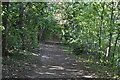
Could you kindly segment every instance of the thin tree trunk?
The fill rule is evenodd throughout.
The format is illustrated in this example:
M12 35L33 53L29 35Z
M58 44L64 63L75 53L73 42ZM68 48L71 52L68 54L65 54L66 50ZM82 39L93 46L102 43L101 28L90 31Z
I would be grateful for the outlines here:
M109 47L108 45L109 48L108 53L108 57L110 57L111 52L111 48L112 36L113 35L112 32L110 32L109 37L110 37L109 40Z
M23 32L23 28L24 24L23 22L24 18L23 20L24 15L24 11L28 4L29 4L28 2L24 8L24 4L22 3L21 2L19 9L19 22L18 27L19 25L19 30L21 30ZM21 38L22 42L22 49L24 50L25 49L25 45L24 40L25 34L23 33L20 33Z
M43 34L45 27L44 27L40 30L39 35L39 44L41 42Z
M7 52L8 46L8 29L9 31L8 22L8 14L6 13L5 13L3 18L2 16L3 23L2 23L5 28L5 31L3 31L2 40L3 38L2 43L2 51L4 54L3 55L7 56L8 54L8 50ZM9 2L4 2L3 4L2 2L3 8L4 9L7 11L9 10Z
M111 46L112 38L113 32L112 34L113 27L112 29L113 25L113 22L114 24L113 19L113 14L114 16L113 11L114 2L112 2L112 6L111 17L110 28L109 39L109 43L108 48L109 46L108 55L108 59L110 59L111 51Z
M101 23L99 31L99 51L101 51L101 40L102 30L103 24L103 20L104 8L104 2L102 5L102 10L103 8L101 15ZM99 61L101 57L101 52L99 52Z
M116 50L117 43L120 36L120 33L118 33L118 34L115 41L114 48L113 52L114 52L112 56L113 57L112 62L113 65L114 61L114 57Z
M101 50L101 32L102 30L100 25L99 37L99 51L102 51ZM99 52L99 61L101 57L101 53Z
M23 3L20 3L19 10L19 24L18 24L20 32L21 31L23 31L23 28L22 30L23 26L23 9L24 11L23 7ZM22 49L25 50L24 39L24 33L20 33L21 38L22 42Z
M19 30L21 30L23 32L24 22L24 13L25 7L26 9L29 4L29 3L30 2L26 3L26 5L22 3L20 3L19 8L19 18L18 25L19 27L18 26ZM23 33L20 33L21 38L22 42L22 49L25 50L25 44L24 40L25 34ZM24 5L25 5L25 6L24 7Z

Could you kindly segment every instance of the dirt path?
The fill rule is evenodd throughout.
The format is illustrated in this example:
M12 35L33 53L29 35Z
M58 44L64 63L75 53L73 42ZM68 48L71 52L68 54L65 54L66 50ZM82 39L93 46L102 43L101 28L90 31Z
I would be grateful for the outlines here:
M12 58L3 59L3 63L4 61L5 63L3 66L3 78L95 78L100 78L100 76L98 77L98 73L99 74L103 76L107 74L108 75L109 75L104 68L100 67L97 67L92 64L84 62L84 60L77 60L77 57L75 55L71 55L64 51L63 46L58 45L54 44L50 44L48 43L46 44L44 43L40 45L41 47L41 48L37 54L39 54L39 56L35 59L35 63L28 63L31 61L27 60L29 62L25 62L26 59L28 59L28 57L27 55L25 59L21 58L16 60L16 56ZM20 57L18 54L18 58ZM32 58L31 56L30 58Z
M19 54L15 55L10 58L3 58L3 62L2 73L3 78L107 78L105 77L111 78L112 75L113 77L113 70L110 70L103 66L99 66L95 64L88 62L87 62L83 59L82 58L78 59L76 58L79 58L74 55L68 53L64 51L63 46L58 45L52 43L48 43L46 44L44 43L39 46L41 46L39 50L40 51L36 50L34 55L38 55L39 56L28 55L21 55Z
M73 55L68 55L64 50L63 52L62 46L49 44L41 44L41 49L39 53L41 56L41 58L40 56L38 60L37 67L31 72L33 73L30 73L28 77L31 78L70 78L85 77L96 77L93 72L89 72L87 71L87 67L83 66L81 63L76 61L76 57Z

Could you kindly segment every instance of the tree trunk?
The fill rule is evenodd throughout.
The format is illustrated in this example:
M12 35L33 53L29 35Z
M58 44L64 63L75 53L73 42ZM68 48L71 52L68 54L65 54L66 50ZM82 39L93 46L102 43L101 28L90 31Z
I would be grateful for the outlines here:
M38 38L39 43L40 43L42 39L43 34L45 27L43 27L39 32L38 36L40 37L38 37L39 39Z
M111 31L109 35L110 39L109 37L109 43L108 47L109 47L108 53L108 57L110 57L111 51L111 47L112 37L112 33Z
M114 48L113 52L114 52L112 56L113 57L112 62L112 66L114 62L114 57L116 50L117 43L120 36L120 31L117 36L115 41Z
M30 4L28 3L30 2L26 3L25 7L24 4L22 3L19 4L19 16L18 27L21 32L23 32L24 22L24 12L25 8L28 8L26 7ZM20 35L22 43L22 50L25 50L25 44L24 40L25 34L24 33L20 33Z
M108 54L108 60L110 60L111 50L111 46L112 38L113 32L112 34L114 21L113 18L113 14L114 16L113 12L114 2L112 2L112 8L111 15L110 28L109 38L109 42L108 47L109 47Z
M23 3L20 3L19 10L19 25L18 23L19 29L20 31L23 32L23 28L22 30L23 26ZM22 50L25 50L24 39L24 33L21 33L20 34L22 42Z
M8 47L8 32L9 28L8 23L8 14L6 12L2 18L3 21L2 24L5 28L5 30L1 33L3 33L2 36L2 53L4 53L3 56L5 55L5 56L9 55L9 52L7 51ZM3 10L5 10L5 12L9 10L9 2L4 2L2 3L3 7Z
M99 30L99 51L101 51L101 38L103 25L103 20L104 8L104 2L102 5L102 10L103 8L101 15L101 24ZM101 52L99 52L99 61L101 57Z

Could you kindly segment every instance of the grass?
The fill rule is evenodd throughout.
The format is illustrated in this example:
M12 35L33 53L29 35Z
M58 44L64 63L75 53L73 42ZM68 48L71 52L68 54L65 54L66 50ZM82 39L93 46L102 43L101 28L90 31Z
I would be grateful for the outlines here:
M15 52L14 50L14 55L13 56L3 57L2 60L3 67L2 68L3 77L6 76L4 77L8 76L8 78L12 76L11 75L17 74L21 72L25 73L24 72L24 71L28 71L28 73L30 69L31 71L33 67L34 69L33 65L37 63L36 61L37 61L39 55L37 55L37 54L25 51ZM18 71L20 72L17 72Z
M68 53L68 54L72 54L72 48L68 47L63 47L63 51L69 52Z
M27 63L32 63L36 60L37 56L40 56L38 55L37 54L25 51L19 51L21 52L16 52L12 53L15 54L13 56L3 57L3 64L9 63L10 62L11 64L11 61L16 62L24 63L29 62Z
M118 77L118 68L114 66L115 67L111 66L106 66L108 65L105 66L101 64L99 60L94 57L93 55L81 53L82 54L76 55L77 57L77 61L82 62L84 66L89 66L90 68L89 69L90 71L94 71L99 78L113 78L117 79ZM63 47L64 51L65 51L70 54L75 54L72 52L72 48L67 47Z

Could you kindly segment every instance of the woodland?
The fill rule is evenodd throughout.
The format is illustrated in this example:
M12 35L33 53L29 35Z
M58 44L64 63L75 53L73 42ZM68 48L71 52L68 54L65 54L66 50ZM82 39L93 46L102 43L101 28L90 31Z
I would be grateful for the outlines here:
M58 45L62 46L62 51L63 49L66 53L64 54L72 55L78 58L82 59L92 66L92 65L96 65L95 67L98 67L98 69L104 72L98 73L99 75L105 72L105 70L108 70L107 74L111 73L112 76L107 76L103 77L104 78L108 77L111 78L118 78L120 75L120 2L2 2L0 5L1 5L2 11L1 10L2 22L0 28L2 32L2 53L3 59L2 63L4 67L3 68L3 77L8 77L4 75L7 74L12 75L10 70L8 70L12 68L7 66L11 66L15 68L17 63L19 66L19 64L23 65L27 59L27 62L32 62L36 61L36 59L35 55L40 54L41 56L41 47L47 44L54 45ZM102 77L104 75L98 77L98 78L102 78ZM69 63L73 64L72 61ZM30 53L35 53L34 55ZM20 68L18 67L17 67L18 70ZM57 48L57 46L53 48ZM15 64L14 66L11 64ZM52 56L52 53L48 53L51 54ZM80 67L82 66L77 65ZM94 68L93 69L90 70L94 70ZM58 62L60 65L59 61Z

